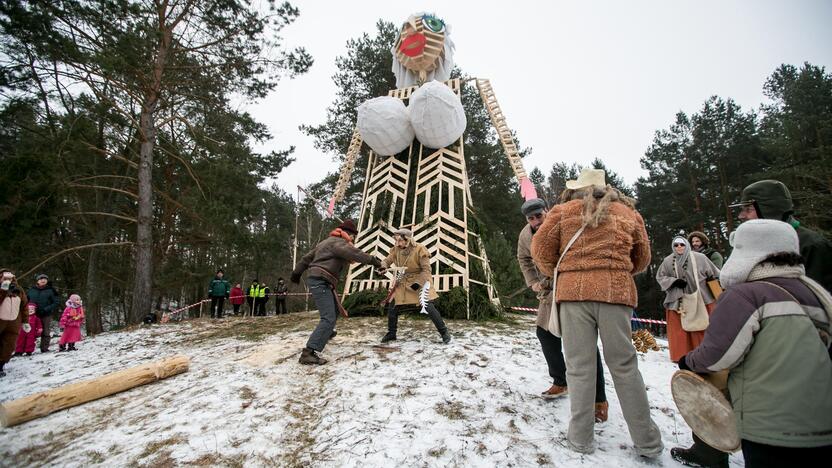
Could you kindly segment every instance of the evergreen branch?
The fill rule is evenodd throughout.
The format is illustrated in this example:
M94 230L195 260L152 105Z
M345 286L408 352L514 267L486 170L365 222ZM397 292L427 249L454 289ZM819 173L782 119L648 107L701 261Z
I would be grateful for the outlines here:
M78 188L85 188L107 190L124 194L134 199L138 200L138 195L132 192L125 190L112 187L95 185L77 184L71 183L67 186Z
M72 213L66 213L59 216L66 216L89 215L93 215L108 216L120 219L134 223L138 221L134 218L125 216L112 213L104 212L74 212Z

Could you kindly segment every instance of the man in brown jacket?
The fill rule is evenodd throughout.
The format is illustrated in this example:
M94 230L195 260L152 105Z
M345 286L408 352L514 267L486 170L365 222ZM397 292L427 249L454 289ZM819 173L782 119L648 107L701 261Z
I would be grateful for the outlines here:
M320 320L302 352L299 360L301 364L324 364L328 361L320 357L317 353L321 352L333 335L339 310L345 314L336 293L336 288L341 270L353 261L380 267L380 260L352 246L352 238L357 232L354 222L348 219L330 233L329 237L319 243L299 261L291 275L291 282L299 283L302 273L308 269L307 284L320 313Z
M561 339L547 330L552 304L552 298L551 279L540 272L534 264L530 250L533 236L546 218L547 212L543 199L535 198L522 203L521 211L527 220L527 224L519 234L517 249L517 258L527 286L537 293L539 304L536 323L536 334L539 341L553 382L550 388L542 393L542 397L546 399L553 399L565 396L568 392L566 377L566 366L563 355ZM597 422L605 422L608 417L608 405L605 393L605 383L600 353L597 353L597 360L595 410L595 417Z
M397 339L397 323L399 313L408 306L420 305L420 295L426 284L430 285L431 280L429 252L424 246L413 241L413 233L407 229L399 229L394 234L395 244L388 255L382 262L382 270L394 265L405 268L404 273L396 280L393 291L394 295L388 306L388 330L381 342L386 343ZM443 343L447 344L452 339L440 314L431 301L439 297L433 288L429 286L427 299L425 303L425 309L441 336Z

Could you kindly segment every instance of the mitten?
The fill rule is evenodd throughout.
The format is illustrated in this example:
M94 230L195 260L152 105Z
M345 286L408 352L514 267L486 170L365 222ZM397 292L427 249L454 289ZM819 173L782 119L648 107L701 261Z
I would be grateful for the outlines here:
M298 284L300 281L301 275L293 273L292 274L290 277L290 281L293 283Z
M680 370L686 370L690 371L691 370L686 361L686 355L684 355L679 359L678 364L678 366Z
M687 287L687 283L686 280L682 279L678 279L673 282L672 287L676 287L681 288L683 289Z
M29 333L31 330L31 326L27 323L22 325L22 328L25 333Z

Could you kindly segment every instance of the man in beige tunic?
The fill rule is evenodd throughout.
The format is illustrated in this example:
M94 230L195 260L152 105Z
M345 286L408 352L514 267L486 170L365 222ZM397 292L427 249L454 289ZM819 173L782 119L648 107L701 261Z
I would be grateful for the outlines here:
M420 305L420 295L425 287L428 286L427 297L424 308L440 334L443 342L447 344L451 338L446 326L438 311L431 302L438 297L433 287L431 287L430 258L428 250L423 246L413 241L411 231L407 229L399 229L394 234L395 244L388 255L382 262L382 270L394 266L406 268L395 283L392 300L388 304L388 333L382 338L381 343L386 343L397 339L397 327L398 315L406 308Z

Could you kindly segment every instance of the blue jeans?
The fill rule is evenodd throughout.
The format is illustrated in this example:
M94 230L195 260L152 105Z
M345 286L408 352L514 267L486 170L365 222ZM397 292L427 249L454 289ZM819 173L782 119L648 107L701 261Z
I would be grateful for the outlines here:
M335 293L330 283L319 277L307 277L307 285L312 296L319 311L320 317L320 321L307 342L306 347L319 352L323 350L330 338L335 327L338 314L336 302Z

